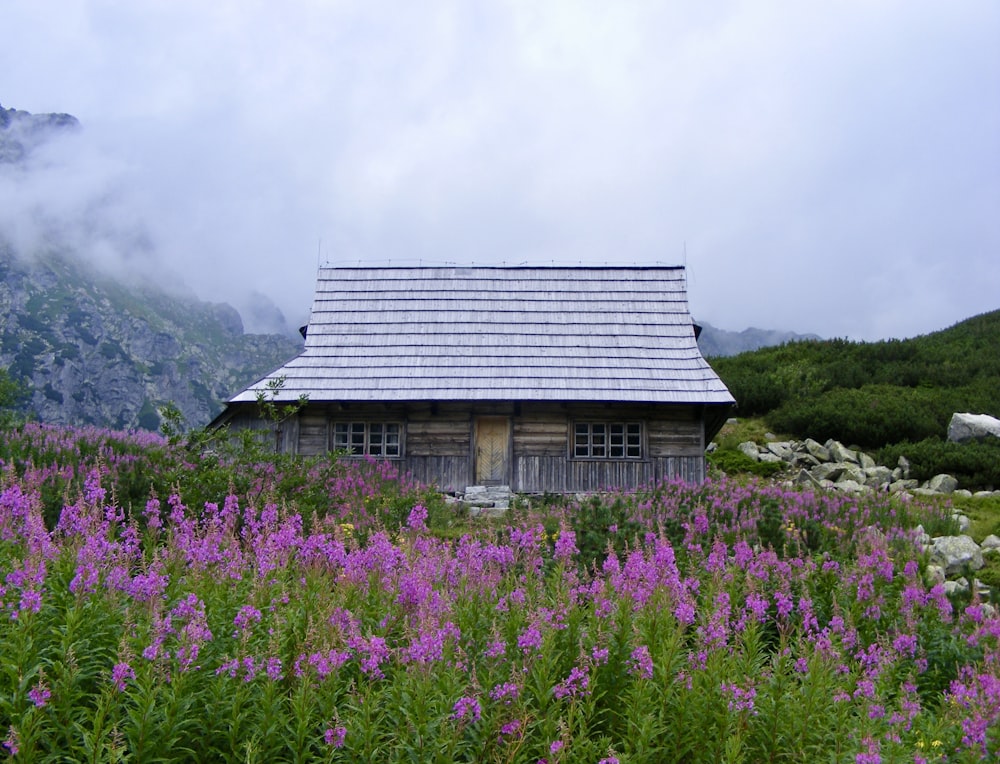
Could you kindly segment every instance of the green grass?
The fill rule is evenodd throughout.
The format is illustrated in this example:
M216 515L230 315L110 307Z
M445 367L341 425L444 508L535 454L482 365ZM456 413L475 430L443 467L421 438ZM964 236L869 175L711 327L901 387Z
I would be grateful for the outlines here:
M1000 535L1000 497L965 498L960 496L954 496L951 501L954 508L969 518L970 526L968 533L977 543L981 543L989 535Z
M746 418L738 418L724 425L714 439L721 449L728 449L735 450L741 442L751 441L760 444L770 441L785 441L793 439L789 436L772 433L763 417L750 417Z

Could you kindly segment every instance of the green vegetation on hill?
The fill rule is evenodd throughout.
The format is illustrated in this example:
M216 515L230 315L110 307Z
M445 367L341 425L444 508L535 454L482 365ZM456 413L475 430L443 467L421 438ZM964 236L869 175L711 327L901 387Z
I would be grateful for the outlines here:
M710 361L737 400L740 416L762 416L773 430L822 441L831 438L871 450L906 443L904 451L919 473L949 471L949 466L978 484L1000 484L1000 445L985 443L950 449L943 441L953 412L1000 414L1000 309L968 319L942 331L910 339L869 343L838 340L797 342Z

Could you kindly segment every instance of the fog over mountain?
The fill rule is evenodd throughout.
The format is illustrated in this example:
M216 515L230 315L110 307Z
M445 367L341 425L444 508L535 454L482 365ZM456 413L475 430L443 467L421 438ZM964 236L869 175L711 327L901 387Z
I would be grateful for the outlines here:
M176 405L188 426L204 426L221 408L223 400L299 352L301 339L292 335L279 309L263 294L249 295L244 302L245 321L234 308L219 300L200 301L169 260L164 259L145 223L143 210L131 200L127 179L83 138L78 121L66 114L37 115L0 107L0 366L26 393L23 411L48 423L158 429L163 404ZM276 334L244 332L245 323L252 329L278 330Z
M183 259L174 258L177 237L157 235L163 216L143 194L143 178L132 168L107 153L74 116L66 114L34 114L0 106L0 241L5 242L10 253L29 258L53 252L76 259L129 285L153 285L179 298L228 302L238 309L246 332L298 337L294 328L307 322L310 300L303 298L293 321L289 321L269 294L239 272L218 265L207 243L197 269L181 265L191 259L188 251ZM800 335L787 330L747 329L739 332L717 328L704 321L700 344L705 355L728 355L814 335ZM255 278L261 269L274 287L282 278L281 258L276 256L273 265L250 270Z
M102 157L76 176L104 194L110 185L120 215L136 214L155 249L201 297L236 304L255 291L268 296L295 327L309 311L317 264L431 264L686 265L692 314L723 328L770 327L862 340L912 337L997 308L1000 273L1000 4L993 0L894 0L842 3L605 1L457 3L453 0L260 3L173 0L154 4L79 0L53 7L37 0L4 0L0 101L31 112L70 112L84 124L78 139Z
M229 302L240 312L246 332L296 335L295 329L308 313L309 303L303 304L295 322L289 322L271 297L243 274L218 263L210 243L187 242L183 236L165 233L163 211L147 192L151 180L106 150L75 117L67 114L34 114L0 105L0 241L16 256L27 259L54 252L69 256L127 284L149 284L180 297Z

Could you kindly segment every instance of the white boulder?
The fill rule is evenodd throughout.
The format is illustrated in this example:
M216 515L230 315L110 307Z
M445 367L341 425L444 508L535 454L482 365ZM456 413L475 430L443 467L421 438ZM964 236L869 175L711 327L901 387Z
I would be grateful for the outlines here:
M1000 419L984 414L960 413L954 413L948 428L948 440L953 442L962 443L972 440L981 440L991 436L1000 438Z
M944 567L947 576L955 575L961 572L966 565L973 570L977 570L983 567L984 562L979 545L968 535L938 537L933 539L931 550L931 562Z

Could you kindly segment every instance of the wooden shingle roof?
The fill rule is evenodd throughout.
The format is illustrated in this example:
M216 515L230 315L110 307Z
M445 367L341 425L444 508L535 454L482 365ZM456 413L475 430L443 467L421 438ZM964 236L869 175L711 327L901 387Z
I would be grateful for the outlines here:
M682 267L321 267L304 348L300 355L230 400L230 404L252 400L269 379L285 377L278 400L292 400L305 393L311 401L524 400L733 404L732 395L699 353L687 304L685 276Z

